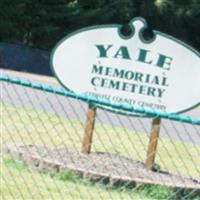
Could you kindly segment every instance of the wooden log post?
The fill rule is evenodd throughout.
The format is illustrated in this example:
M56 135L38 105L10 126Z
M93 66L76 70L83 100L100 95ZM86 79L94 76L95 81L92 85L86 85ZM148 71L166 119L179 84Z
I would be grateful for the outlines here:
M152 126L150 136L149 143L148 147L146 160L145 164L147 168L148 169L152 169L154 164L155 159L157 150L157 145L160 131L161 119L162 118L154 118L152 122Z
M94 105L90 104L89 103L87 115L86 124L84 132L84 136L82 142L81 153L85 154L89 154L91 150L93 134L95 124L96 112L96 107Z

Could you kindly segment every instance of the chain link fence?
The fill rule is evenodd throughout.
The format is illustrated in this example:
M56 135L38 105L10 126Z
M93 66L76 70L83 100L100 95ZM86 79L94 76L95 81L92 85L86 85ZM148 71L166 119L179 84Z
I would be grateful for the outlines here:
M195 110L188 114L188 117L135 109L127 105L120 105L82 96L60 89L14 78L1 76L0 80L1 94L0 98L1 112L1 199L13 199L105 199L191 199L200 200L200 122L199 111ZM113 113L98 107L99 104L103 104L108 108L120 108L119 111L148 115L148 117L138 117ZM150 138L157 128L160 130L158 137ZM147 165L149 157L153 162L151 166ZM89 127L90 137L87 136ZM152 125L152 121L156 123Z

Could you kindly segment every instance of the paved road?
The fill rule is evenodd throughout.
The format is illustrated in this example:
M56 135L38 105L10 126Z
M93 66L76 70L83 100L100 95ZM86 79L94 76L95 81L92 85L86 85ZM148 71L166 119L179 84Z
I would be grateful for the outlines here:
M51 113L55 113L66 117L72 119L77 119L85 122L85 118L87 110L87 104L81 101L64 97L41 91L29 88L25 88L17 85L4 83L0 83L3 89L0 101L17 105L21 106L24 105L27 107L29 107ZM182 141L196 144L200 144L200 126L177 122L169 120L162 120L161 131L161 137L165 137L175 139ZM118 115L100 110L98 110L97 120L96 123L103 124L108 124L114 127L123 127L127 129L134 130L138 132L143 132L148 133L151 127L151 119L133 117L129 117ZM33 82L38 82L53 86L60 87L55 79L43 76L33 75L28 74L24 73L18 73L11 71L0 70L1 75L5 74L9 75L13 77L19 77L23 79L27 79ZM195 119L200 119L200 110L199 108L183 114L186 116L189 116Z

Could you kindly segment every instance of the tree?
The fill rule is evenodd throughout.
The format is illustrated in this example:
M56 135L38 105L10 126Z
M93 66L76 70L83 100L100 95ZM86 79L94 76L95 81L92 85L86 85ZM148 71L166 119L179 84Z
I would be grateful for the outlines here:
M73 1L59 0L55 1L51 0L14 0L16 1L8 0L2 0L0 3L1 10L0 27L0 40L6 41L17 42L44 49L48 49L51 48L53 43L59 39L69 30L73 29L73 15L77 13L78 11L74 5Z
M129 20L136 16L141 16L146 18L150 27L147 32L151 32L151 29L156 29L174 36L190 44L200 50L200 39L199 35L200 31L200 0L56 0L58 1L50 0L1 0L0 3L1 10L0 11L1 18L0 19L0 39L3 41L17 42L44 49L50 50L58 40L73 31L86 26L101 24L114 23L127 24Z

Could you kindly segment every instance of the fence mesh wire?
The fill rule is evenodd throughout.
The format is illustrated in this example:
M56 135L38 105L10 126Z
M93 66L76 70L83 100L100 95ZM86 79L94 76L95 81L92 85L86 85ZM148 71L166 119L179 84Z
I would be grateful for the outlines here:
M1 191L1 199L196 199L200 199L200 139L199 112L198 108L186 114L190 117L190 124L178 119L186 119L181 116L173 116L177 120L168 119L170 115L161 120L160 131L154 164L150 170L145 166L153 117L143 118L117 114L98 108L97 112L90 153L81 153L86 126L86 117L88 113L88 103L73 97L60 95L48 89L39 90L31 86L31 81L28 88L22 84L15 84L10 78L0 82L1 92L0 100L1 108Z

